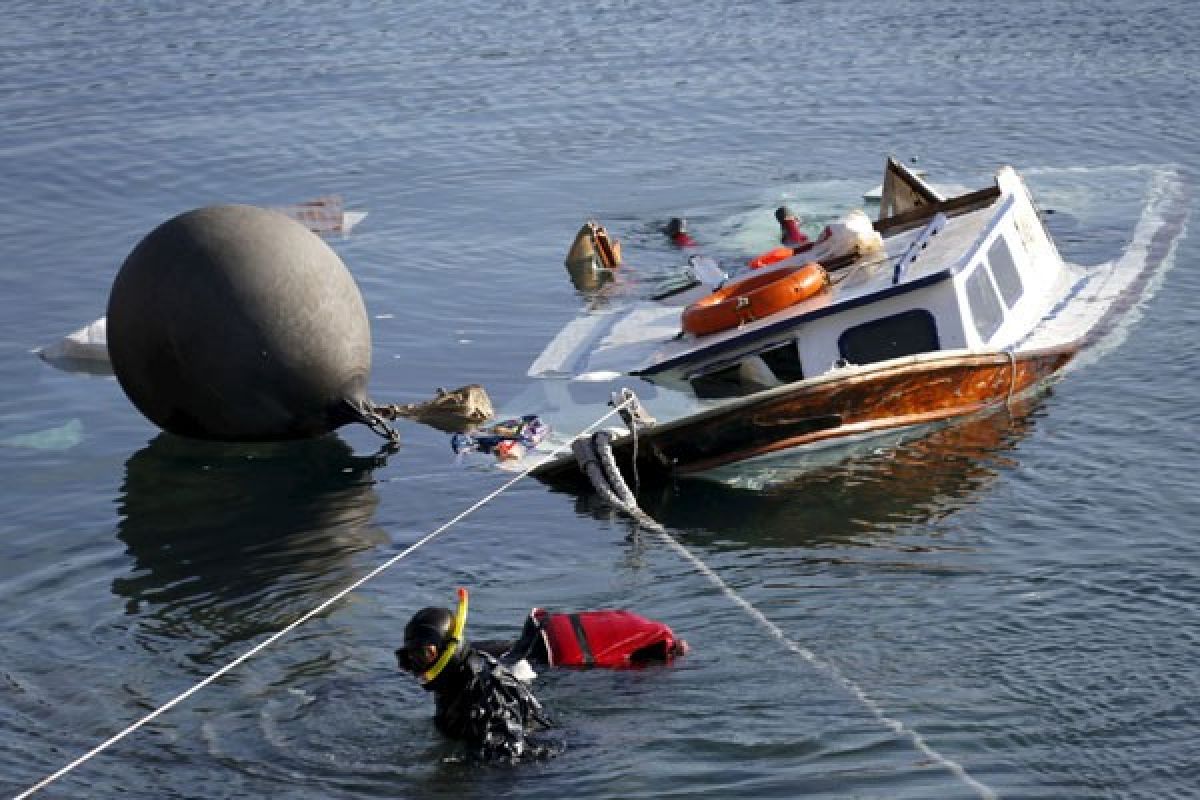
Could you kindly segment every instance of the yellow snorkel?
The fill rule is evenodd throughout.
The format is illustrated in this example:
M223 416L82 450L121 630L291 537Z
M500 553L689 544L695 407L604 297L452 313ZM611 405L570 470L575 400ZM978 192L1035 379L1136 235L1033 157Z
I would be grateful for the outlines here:
M455 654L462 640L468 611L468 591L464 588L457 589L458 602L448 643L435 663L427 670L419 675L419 679L422 684L427 684L436 679Z

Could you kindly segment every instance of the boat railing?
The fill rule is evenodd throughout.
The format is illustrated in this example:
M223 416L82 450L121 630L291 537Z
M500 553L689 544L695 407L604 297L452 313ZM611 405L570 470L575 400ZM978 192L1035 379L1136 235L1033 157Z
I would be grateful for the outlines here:
M948 217L954 217L987 207L995 202L1002 194L1001 188L995 185L939 202L921 206L896 215L875 221L873 226L877 232L886 237L921 226L937 214L944 214Z
M898 285L910 265L915 262L928 246L933 238L943 231L948 223L948 217L943 213L938 212L921 233L915 238L906 251L896 262L893 267L892 285Z

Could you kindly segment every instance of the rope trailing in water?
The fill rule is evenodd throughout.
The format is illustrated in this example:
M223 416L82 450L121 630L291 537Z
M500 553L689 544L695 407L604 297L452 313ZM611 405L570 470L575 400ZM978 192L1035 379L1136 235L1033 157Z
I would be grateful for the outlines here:
M1018 375L1018 370L1016 356L1013 350L1010 348L1003 351L1008 355L1010 370L1010 378L1008 390L1005 402L1005 407L1011 411L1011 408Z
M997 796L993 790L968 774L963 766L933 749L919 732L892 718L860 687L841 672L836 665L821 658L812 651L789 638L783 630L731 587L708 565L674 537L664 526L641 509L615 463L608 432L598 432L588 440L577 440L573 447L577 460L602 498L614 508L629 515L640 526L657 534L673 550L716 586L721 593L744 611L788 650L802 658L813 667L827 674L830 678L853 696L882 724L896 734L907 737L920 753L946 769L985 800L996 800ZM629 426L636 448L637 426Z
M538 468L534 464L437 528L332 596L291 623L186 690L52 774L15 796L12 800L24 800L64 776L245 662L313 618L322 613L347 596L497 497ZM581 431L572 441L585 437L610 418L618 414L637 398L625 400ZM562 444L549 453L550 458L566 451L570 445Z

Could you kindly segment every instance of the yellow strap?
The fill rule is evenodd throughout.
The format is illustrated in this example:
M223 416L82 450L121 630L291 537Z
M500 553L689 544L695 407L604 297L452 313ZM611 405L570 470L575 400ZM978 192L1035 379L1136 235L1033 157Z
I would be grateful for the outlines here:
M435 680L451 659L456 652L462 640L468 609L468 591L464 588L458 588L458 603L449 642L435 664L420 676L421 683L428 683Z

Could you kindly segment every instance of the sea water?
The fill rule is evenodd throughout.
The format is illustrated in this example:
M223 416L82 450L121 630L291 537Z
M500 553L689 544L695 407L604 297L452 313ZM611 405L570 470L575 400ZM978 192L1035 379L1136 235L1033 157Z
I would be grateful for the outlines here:
M685 215L704 250L727 263L775 245L774 207L789 203L810 231L860 204L892 152L946 185L981 186L1006 162L1025 174L1066 257L1083 265L1115 258L1131 239L1153 168L1172 164L1189 180L1198 166L1200 19L1187 2L841 3L401 3L79 4L9 2L0 39L0 174L5 222L0 247L0 793L16 794L217 669L498 487L509 476L453 459L447 434L408 422L397 454L376 458L377 440L362 427L309 443L237 446L193 443L160 434L134 410L112 378L54 370L29 352L102 315L115 271L142 236L175 213L218 202L284 206L334 192L370 216L348 236L329 239L362 288L374 332L371 394L379 403L426 400L435 388L481 382L505 411L531 387L525 370L553 335L590 302L572 288L561 261L581 221L595 217L623 242L628 270L612 302L677 275L682 260L660 233L669 217ZM1186 238L1124 335L1021 413L999 413L854 453L761 488L682 480L641 500L728 589L591 499L523 481L294 634L54 784L45 797L585 797L1187 797L1200 785L1197 494L1197 244ZM668 622L693 650L671 669L543 673L536 688L569 748L552 762L510 769L471 768L433 731L431 698L394 668L391 651L413 609L452 602L458 585L472 589L471 636L514 636L527 609L629 608ZM780 635L730 599L748 602Z

